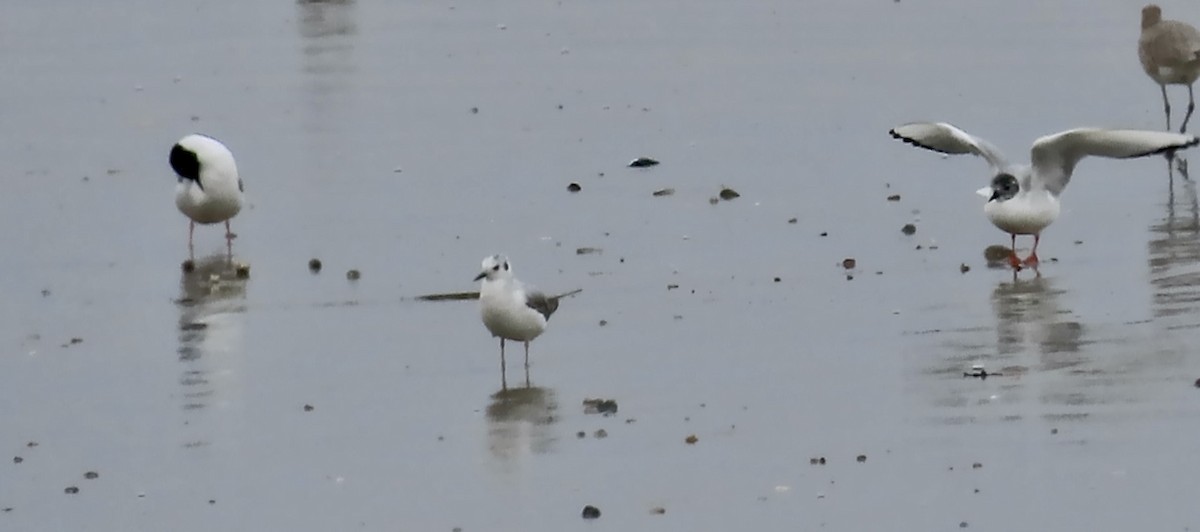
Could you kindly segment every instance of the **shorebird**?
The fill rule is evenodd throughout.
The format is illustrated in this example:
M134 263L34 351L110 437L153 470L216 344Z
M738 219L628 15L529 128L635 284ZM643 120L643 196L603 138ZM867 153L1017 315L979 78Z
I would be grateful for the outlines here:
M539 291L529 290L514 276L511 265L506 256L496 254L482 259L481 271L474 280L481 281L480 300L481 317L484 325L493 336L500 338L502 376L505 370L505 340L524 342L525 350L525 368L529 366L529 343L544 332L549 318L557 310L560 299L581 292L577 289L557 296L548 296Z
M987 161L993 173L990 185L976 192L988 199L983 211L994 225L1011 236L1012 248L1009 262L1017 270L1023 265L1036 266L1038 262L1037 249L1041 232L1057 218L1060 212L1060 195L1068 184L1075 166L1082 158L1089 155L1112 158L1133 158L1165 153L1197 145L1200 141L1196 136L1156 131L1085 128L1073 129L1041 137L1034 141L1031 151L1031 165L1014 165L1007 162L998 150L989 143L947 123L911 123L889 130L890 136L918 147L947 154L974 154ZM1022 262L1016 254L1016 235L1034 235L1034 245L1029 256Z
M176 192L176 207L189 218L189 249L192 249L195 224L211 224L225 222L227 242L237 237L231 230L229 220L241 211L244 187L231 152L224 144L209 136L193 133L179 140L170 151L169 162L178 177Z
M1138 44L1138 55L1143 68L1147 75L1160 85L1166 119L1166 128L1170 130L1170 106L1166 90L1168 84L1186 85L1188 89L1189 101L1186 114L1180 128L1180 133L1185 132L1189 120L1194 110L1193 85L1200 75L1200 31L1188 24L1173 20L1163 20L1161 8L1153 3L1142 8L1141 32Z

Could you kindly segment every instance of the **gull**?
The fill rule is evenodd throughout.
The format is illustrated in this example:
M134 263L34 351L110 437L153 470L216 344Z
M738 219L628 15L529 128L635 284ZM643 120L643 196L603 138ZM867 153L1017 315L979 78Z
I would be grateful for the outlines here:
M1197 145L1200 141L1196 136L1156 131L1077 128L1041 137L1034 141L1031 151L1031 165L1012 165L988 142L947 123L909 123L888 131L892 137L921 148L948 154L973 154L985 159L994 174L990 185L976 192L988 199L983 209L990 221L998 228L1010 234L1012 241L1010 264L1017 269L1024 265L1037 266L1038 259L1036 254L1041 232L1056 219L1060 211L1060 195L1069 182L1075 165L1084 157L1089 155L1113 158L1133 158L1162 153L1171 154L1176 150ZM1034 243L1031 253L1023 262L1016 256L1016 235L1033 235Z
M578 289L556 296L548 296L541 292L529 290L514 276L510 262L504 255L496 254L482 259L482 270L474 280L481 281L480 300L481 316L484 325L493 336L500 339L502 379L505 368L505 340L524 342L525 350L525 369L529 366L529 343L544 332L548 320L558 307L560 299L582 291Z
M237 236L231 231L229 220L239 212L242 206L244 187L231 152L226 146L214 138L200 134L192 134L182 138L172 147L169 158L170 165L177 175L176 204L179 210L189 218L189 250L192 246L194 228L197 223L204 224L225 223L227 241Z
M1188 24L1178 21L1162 19L1162 12L1159 6L1151 4L1142 8L1141 32L1138 44L1138 55L1143 68L1147 75L1160 85L1168 131L1170 127L1170 107L1166 91L1166 84L1188 85L1189 101L1186 114L1179 132L1184 132L1195 107L1193 96L1193 84L1200 75L1200 31Z

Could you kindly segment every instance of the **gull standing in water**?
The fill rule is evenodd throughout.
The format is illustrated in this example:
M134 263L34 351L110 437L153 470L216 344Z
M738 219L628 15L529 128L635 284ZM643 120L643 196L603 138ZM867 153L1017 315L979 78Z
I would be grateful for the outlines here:
M481 281L480 304L482 321L492 336L500 338L502 381L505 373L505 340L524 342L525 351L525 369L529 367L529 343L544 332L548 320L558 307L561 298L579 293L582 289L578 289L556 296L548 296L538 291L527 291L524 285L514 277L510 262L504 255L493 255L482 259L482 270L474 280Z
M1200 139L1195 136L1156 131L1083 128L1069 130L1039 138L1032 144L1031 165L1012 165L989 143L947 123L911 123L889 130L890 136L918 147L947 154L972 154L986 159L994 175L989 186L976 192L988 199L983 211L995 226L1011 235L1012 240L1011 265L1018 270L1022 265L1037 266L1037 249L1041 232L1056 219L1060 211L1060 195L1069 182L1075 166L1083 157L1091 155L1112 158L1133 158L1165 153L1197 145ZM1017 257L1015 244L1017 235L1033 235L1035 240L1030 254L1023 262Z
M1159 6L1151 4L1142 8L1141 32L1138 44L1138 55L1143 68L1147 75L1160 85L1166 118L1166 129L1170 129L1170 106L1166 91L1166 84L1186 85L1189 93L1189 101L1186 114L1180 128L1180 133L1185 132L1189 120L1194 110L1193 85L1200 75L1200 31L1188 24L1178 21L1162 19L1162 12Z
M189 250L193 249L193 234L196 223L209 224L225 222L227 244L231 246L231 240L237 236L231 230L229 220L241 211L244 189L232 153L224 144L209 136L193 133L181 139L171 149L169 163L177 175L176 204L179 210L189 218Z

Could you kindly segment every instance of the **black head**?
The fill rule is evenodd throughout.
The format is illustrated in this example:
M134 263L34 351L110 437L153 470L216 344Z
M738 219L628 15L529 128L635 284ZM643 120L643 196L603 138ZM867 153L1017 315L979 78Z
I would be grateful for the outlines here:
M992 181L991 186L993 192L988 201L1004 201L1012 198L1016 196L1020 189L1018 181L1013 175L1006 173L1001 173L994 177Z
M183 147L181 144L175 144L170 153L169 162L173 170L178 174L181 179L185 179L193 181L203 189L199 177L201 165L196 153Z

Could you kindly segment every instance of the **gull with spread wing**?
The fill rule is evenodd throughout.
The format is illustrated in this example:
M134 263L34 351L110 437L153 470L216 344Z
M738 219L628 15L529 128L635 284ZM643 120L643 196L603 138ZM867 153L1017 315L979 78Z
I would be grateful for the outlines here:
M1060 210L1060 195L1069 182L1076 164L1086 155L1114 158L1133 158L1165 153L1197 145L1200 139L1195 136L1156 131L1085 128L1073 129L1038 138L1031 148L1031 165L1015 165L1008 163L998 150L989 143L947 123L909 123L890 130L890 136L918 147L946 154L973 154L982 158L990 165L993 175L990 185L976 192L988 199L983 211L995 226L1011 235L1013 247L1009 262L1016 269L1023 265L1036 266L1038 262L1037 249L1041 232L1058 218ZM1016 254L1016 235L1034 235L1034 244L1030 255L1022 262Z
M485 326L492 335L500 338L502 380L505 369L505 340L523 341L525 349L525 369L529 366L529 343L544 332L550 317L558 308L560 299L579 293L583 289L578 289L555 296L548 296L541 292L527 289L514 275L508 258L497 254L482 259L482 270L474 280L481 281L480 300L481 317Z

